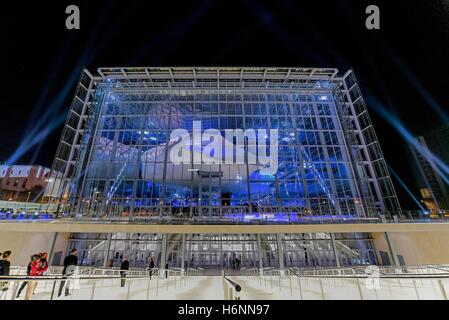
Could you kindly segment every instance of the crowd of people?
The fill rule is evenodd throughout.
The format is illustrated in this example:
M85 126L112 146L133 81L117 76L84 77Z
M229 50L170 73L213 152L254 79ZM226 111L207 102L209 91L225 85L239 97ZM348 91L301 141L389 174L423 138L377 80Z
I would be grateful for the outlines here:
M11 252L10 250L0 253L1 260L0 258L0 277L5 276L9 276L10 272L10 260ZM4 281L0 281L0 298L2 298L2 297L8 288L8 283Z
M21 284L17 292L16 299L20 297L22 292L26 287L25 300L30 300L34 294L34 292L38 283L37 278L43 276L49 268L48 257L47 251L31 255L30 260L27 266L26 275L29 278ZM64 268L62 274L64 280L68 276L73 273L78 263L77 256L76 258L77 251L76 249L72 249L69 255L64 260ZM1 257L0 262L0 277L6 277L10 276L11 264L10 260L11 256L11 251L9 250L0 254ZM0 295L3 296L9 290L8 281L0 281ZM58 298L61 294L66 281L62 280L60 283ZM65 291L66 296L70 295L68 286L66 286Z
M38 284L38 277L44 276L49 267L47 251L31 255L30 260L27 266L26 274L27 278L21 283L16 295L16 299L20 298L22 292L26 289L24 300L29 300L33 297L35 289ZM69 296L71 286L70 284L71 278L69 277L75 274L78 264L77 249L75 248L70 251L70 254L65 257L63 265L62 276L60 282L57 296L60 297L64 291L64 296ZM8 250L0 254L0 277L6 277L11 276L11 263L10 261L12 252ZM125 286L126 277L129 271L130 265L128 257L124 256L121 262L120 267L121 287ZM9 281L0 280L0 300L4 297L9 289ZM153 257L150 257L148 268L150 281L154 272L155 264ZM167 261L165 265L165 278L168 278L168 273L169 265Z
M38 277L43 275L48 269L47 254L46 252L42 252L44 253L34 254L30 257L30 261L27 267L27 276L32 277ZM0 276L10 276L10 270L11 262L10 264L11 251L9 250L2 253L0 263ZM26 288L25 300L30 300L33 294L37 284L37 280L30 280L28 281L24 281L20 287L17 294L17 298L19 297L22 291ZM7 280L0 282L1 294L4 295L9 288Z

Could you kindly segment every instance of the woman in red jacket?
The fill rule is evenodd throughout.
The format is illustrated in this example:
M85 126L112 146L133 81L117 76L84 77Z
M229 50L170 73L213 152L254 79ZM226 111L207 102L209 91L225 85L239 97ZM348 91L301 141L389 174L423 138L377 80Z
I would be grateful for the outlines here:
M42 276L44 272L48 270L47 253L45 252L40 254L40 258L39 258L35 260L31 263L31 268L30 275L31 277ZM26 293L25 300L30 300L37 285L37 281L35 281L31 280L28 284Z

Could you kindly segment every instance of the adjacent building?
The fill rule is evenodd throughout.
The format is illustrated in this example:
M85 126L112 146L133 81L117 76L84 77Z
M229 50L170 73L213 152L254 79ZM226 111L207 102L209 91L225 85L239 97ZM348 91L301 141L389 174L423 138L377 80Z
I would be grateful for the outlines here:
M1 200L31 202L37 198L42 197L43 191L48 183L51 169L37 165L0 165L0 196Z
M413 147L411 147L415 168L414 172L420 188L420 192L424 203L429 210L433 212L440 210L447 210L449 207L449 187L447 177L445 178L432 156L434 156L447 166L449 167L449 126L443 126L433 130L422 136L417 137L416 140L423 148L423 152L419 152Z

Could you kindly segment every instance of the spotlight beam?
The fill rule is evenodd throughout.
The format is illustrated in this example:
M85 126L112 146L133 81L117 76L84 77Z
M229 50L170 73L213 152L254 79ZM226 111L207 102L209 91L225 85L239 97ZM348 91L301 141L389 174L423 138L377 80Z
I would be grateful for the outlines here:
M425 209L407 186L405 183L396 172L389 164L387 164L388 168L389 171L391 172L398 182L413 200L423 212Z
M38 121L33 121L34 125L32 129L27 128L25 131L27 133L20 143L18 147L5 163L11 165L15 163L31 149L37 144L41 145L50 133L59 127L65 120L67 110L57 116L54 121L49 121L49 117L59 113L71 91L77 82L81 69L84 68L91 58L96 56L99 48L103 48L107 40L110 41L111 37L104 39L96 46L99 30L106 23L106 18L111 9L111 1L97 21L97 24L90 35L85 47L77 64L63 88L56 97L50 104L46 111L40 117ZM48 88L54 77L53 73L44 88L44 91L35 106L35 110L39 109L44 102L47 95ZM64 54L60 53L59 57L64 59ZM67 47L64 46L63 52L67 52ZM95 48L90 52L88 51L92 48ZM36 154L32 156L35 160ZM60 61L58 60L57 66ZM53 69L57 69L55 66Z
M423 85L417 78L415 75L400 58L397 54L393 53L391 48L384 46L384 50L388 56L396 66L400 69L404 76L409 82L417 91L420 95L434 111L440 118L441 121L445 124L449 124L449 116L446 112L427 89Z
M418 143L414 137L406 127L402 123L397 117L390 113L374 95L368 90L366 90L366 96L370 101L370 105L375 112L377 113L385 120L395 129L399 132L399 134L417 150L422 156L428 160L430 164L434 163L436 165L433 166L435 170L449 186L449 178L445 176L449 173L449 168L444 162L431 152Z

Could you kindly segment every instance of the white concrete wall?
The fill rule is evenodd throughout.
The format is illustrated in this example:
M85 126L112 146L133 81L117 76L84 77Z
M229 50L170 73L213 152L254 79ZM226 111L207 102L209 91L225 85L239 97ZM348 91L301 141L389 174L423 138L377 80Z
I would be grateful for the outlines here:
M50 253L50 246L54 233L48 233L12 232L1 231L0 234L0 252L8 250L12 250L11 259L11 265L28 265L31 254L42 252L46 252ZM59 233L54 248L54 252L62 251L62 257L65 257L70 233Z
M449 264L449 232L441 231L436 231L432 232L389 232L389 236L393 247L398 255L403 255L406 265L440 264ZM384 233L373 233L374 244L378 257L379 265L381 262L379 251L385 251L390 255L387 243L385 239ZM391 255L389 260L393 262Z

